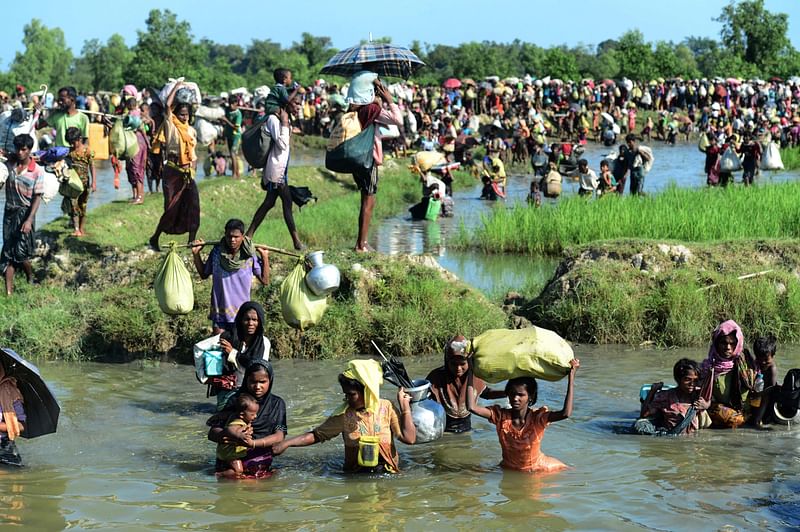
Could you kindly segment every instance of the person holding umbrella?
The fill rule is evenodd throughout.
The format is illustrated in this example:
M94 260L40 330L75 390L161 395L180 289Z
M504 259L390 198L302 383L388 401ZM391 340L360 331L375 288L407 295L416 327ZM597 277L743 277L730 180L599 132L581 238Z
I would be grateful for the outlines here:
M23 406L23 397L17 385L17 380L7 374L3 362L0 360L0 464L22 466L21 459L17 451L14 441L25 429L26 416Z
M394 102L387 89L380 81L376 73L369 71L361 71L354 75L351 80L346 99L350 111L357 113L362 130L372 124L391 125L401 126L403 120L399 108ZM382 165L383 155L380 128L376 127L374 136L373 149L373 166L369 169L353 173L353 177L361 193L361 201L358 226L358 234L355 250L359 252L373 251L368 242L369 228L376 199L378 183L378 166Z

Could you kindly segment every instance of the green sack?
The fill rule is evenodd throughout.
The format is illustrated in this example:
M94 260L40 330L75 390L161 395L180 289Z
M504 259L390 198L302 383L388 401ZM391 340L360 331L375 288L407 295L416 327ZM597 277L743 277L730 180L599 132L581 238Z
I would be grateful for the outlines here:
M84 192L84 186L82 181L76 170L72 169L68 169L68 179L60 183L59 188L59 193L66 198L75 199L79 197Z
M305 281L305 270L302 258L281 284L279 296L283 316L286 323L296 329L304 330L318 323L322 317L327 307L327 296L317 296L307 288Z
M357 135L343 142L331 150L326 151L325 165L328 170L339 173L352 173L371 169L374 162L373 154L374 136L374 124L371 124Z
M118 119L114 121L109 137L110 147L110 152L120 160L124 160L132 158L138 153L139 147L137 136L135 131L124 128L122 119Z
M427 209L424 219L432 221L436 221L441 211L441 201L430 196Z
M193 289L191 276L177 252L175 243L173 242L155 278L154 287L160 308L164 313L172 315L182 315L187 314L193 309L194 299Z
M514 330L498 329L489 330L472 340L471 347L474 358L474 375L488 382L494 383L517 377L533 377L555 382L566 376L570 370L570 362L574 357L572 349L568 343L555 332L535 326L528 328Z

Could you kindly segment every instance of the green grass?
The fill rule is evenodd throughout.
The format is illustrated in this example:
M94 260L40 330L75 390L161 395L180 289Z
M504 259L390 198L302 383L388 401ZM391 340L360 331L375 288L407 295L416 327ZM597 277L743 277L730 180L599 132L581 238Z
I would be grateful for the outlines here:
M120 360L166 356L186 362L191 358L191 345L209 334L208 310L211 280L201 281L191 266L188 249L181 250L194 279L195 307L187 316L169 317L160 312L151 286L162 257L146 250L144 246L160 215L163 204L160 196L148 196L143 207L120 202L105 205L91 211L87 220L88 237L77 239L68 235L63 217L43 227L39 234L52 250L44 265L40 260L33 265L43 284L29 287L18 275L15 296L0 299L0 345L11 347L29 357ZM350 176L336 176L315 168L291 168L290 183L309 186L320 200L294 213L300 234L311 250L326 249L326 262L336 264L342 272L342 287L331 299L327 313L318 326L302 333L283 324L278 296L280 282L296 260L272 253L272 283L253 290L253 298L263 304L267 313L266 333L272 342L274 357L348 357L371 351L369 339L388 347L393 354L410 355L437 352L455 330L474 335L487 328L503 327L507 317L498 307L462 283L445 280L436 271L403 259L394 260L378 254L367 257L349 251L355 241L359 196ZM215 242L228 218L239 217L247 223L264 196L256 179L200 179L201 225L199 236ZM402 210L419 196L419 181L398 163L395 170L386 170L381 179L374 221ZM273 209L255 236L257 242L288 248L291 243L279 208ZM364 267L366 274L354 273L356 261ZM185 237L162 236L162 244ZM471 185L471 176L461 180Z
M781 150L781 157L785 170L793 170L800 169L800 147L796 147L792 148L786 148Z
M488 253L519 253L537 255L560 255L566 247L619 238L661 239L688 242L712 242L722 240L768 238L797 238L800 234L800 211L797 207L797 199L800 195L800 182L749 187L736 186L725 189L684 189L673 186L656 195L644 197L610 196L591 202L579 197L562 198L556 206L535 209L519 204L511 209L496 209L482 219L482 224L470 234L463 230L458 238L460 247L473 247Z
M665 346L706 346L710 332L724 319L734 319L742 326L749 338L770 332L788 344L800 341L800 280L796 274L800 265L800 245L795 241L743 241L709 244L687 245L693 254L687 262L674 261L653 243L626 241L579 247L569 251L565 262L570 264L565 274L545 288L541 295L524 306L520 314L536 323L553 329L573 341L634 344L649 343ZM637 254L643 255L648 270L634 267L631 258ZM770 273L746 279L737 277L766 270Z

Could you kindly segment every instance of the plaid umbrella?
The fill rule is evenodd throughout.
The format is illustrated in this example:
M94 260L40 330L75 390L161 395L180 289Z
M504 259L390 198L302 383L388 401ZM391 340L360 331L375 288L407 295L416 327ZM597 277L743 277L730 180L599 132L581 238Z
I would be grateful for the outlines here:
M364 44L344 49L333 56L321 70L322 74L336 75L348 77L362 70L368 70L376 73L381 76L396 77L407 79L425 65L413 52L406 48L389 44L368 42Z

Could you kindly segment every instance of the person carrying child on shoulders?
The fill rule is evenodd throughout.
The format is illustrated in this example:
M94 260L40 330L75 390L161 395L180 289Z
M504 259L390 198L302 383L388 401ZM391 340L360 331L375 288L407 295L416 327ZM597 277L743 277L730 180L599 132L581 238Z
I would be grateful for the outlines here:
M568 386L562 410L550 412L545 405L537 409L530 408L536 403L538 387L536 380L531 377L510 378L505 389L511 408L502 408L497 405L486 408L477 405L472 384L470 384L467 395L471 412L488 420L495 425L502 452L501 467L524 472L556 472L569 467L557 459L546 456L540 451L541 441L546 427L551 423L563 420L571 416L573 409L573 391L575 374L580 365L579 360L574 359L570 361L570 371L568 377Z

